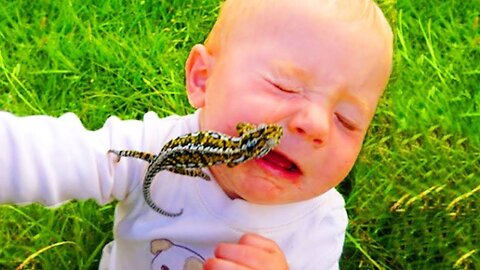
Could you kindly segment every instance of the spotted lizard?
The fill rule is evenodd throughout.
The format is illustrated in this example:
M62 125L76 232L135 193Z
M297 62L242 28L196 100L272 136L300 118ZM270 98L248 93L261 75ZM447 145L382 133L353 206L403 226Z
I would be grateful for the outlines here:
M157 155L146 152L142 152L133 150L126 150L118 151L109 149L109 153L115 154L119 163L121 157L132 157L141 159L150 162L144 177L143 186L143 193L145 201L152 209L161 214L170 217L175 217L183 214L183 208L178 212L169 212L157 206L154 202L151 196L150 189L153 179L157 173L163 170L167 170L171 172L194 177L200 177L206 180L210 180L209 176L200 169L203 168L221 164L225 164L229 167L233 167L241 163L255 158L259 158L264 156L277 145L283 134L283 130L281 126L277 124L260 124L256 126L248 123L239 123L236 127L237 132L240 136L236 137L213 131L202 131L186 134L171 140L165 144Z

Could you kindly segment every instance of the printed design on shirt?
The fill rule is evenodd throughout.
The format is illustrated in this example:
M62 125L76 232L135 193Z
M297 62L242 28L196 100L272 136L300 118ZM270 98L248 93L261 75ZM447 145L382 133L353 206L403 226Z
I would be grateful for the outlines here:
M185 246L180 245L175 243L168 239L156 239L152 241L150 246L151 252L154 256L151 262L151 270L202 270L205 259L197 252Z

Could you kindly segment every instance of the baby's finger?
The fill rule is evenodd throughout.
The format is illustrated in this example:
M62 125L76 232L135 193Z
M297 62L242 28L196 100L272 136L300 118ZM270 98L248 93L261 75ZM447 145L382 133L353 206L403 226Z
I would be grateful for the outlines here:
M242 245L246 245L259 248L260 249L264 250L270 253L281 253L281 250L279 246L272 240L256 234L248 233L250 234L246 234L241 237L238 243Z
M203 269L206 270L250 270L252 269L242 265L238 264L230 261L217 258L209 258L204 264Z
M222 243L217 246L215 252L215 256L218 258L230 261L243 266L248 267L251 269L269 269L265 268L265 264L272 261L272 255L268 252L259 248L250 246L237 244L227 243Z

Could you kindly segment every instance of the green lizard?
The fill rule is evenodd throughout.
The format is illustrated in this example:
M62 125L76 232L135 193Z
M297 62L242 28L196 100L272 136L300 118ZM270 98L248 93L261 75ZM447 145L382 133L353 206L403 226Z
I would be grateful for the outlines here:
M151 198L150 189L153 179L158 172L162 170L167 170L175 173L195 177L201 177L206 180L210 180L209 176L202 171L201 168L222 164L227 164L228 167L232 167L246 161L264 156L277 145L283 134L283 130L281 126L276 124L261 124L257 126L246 123L239 123L236 128L239 135L238 137L233 137L222 133L211 131L201 131L188 134L173 139L165 144L157 155L145 152L130 150L124 150L120 151L112 150L108 151L117 155L117 163L123 155L123 157L131 157L143 159L149 163L143 182L143 193L146 203L157 212L168 217L175 217L183 214L183 208L178 212L174 213L166 211L156 205Z

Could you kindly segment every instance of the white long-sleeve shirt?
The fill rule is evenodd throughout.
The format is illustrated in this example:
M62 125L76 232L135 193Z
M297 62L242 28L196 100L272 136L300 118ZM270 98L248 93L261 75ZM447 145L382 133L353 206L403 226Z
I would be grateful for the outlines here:
M0 203L19 204L37 202L47 205L57 205L72 199L96 199L101 205L115 199L120 201L116 206L114 226L114 240L104 248L99 268L112 270L127 269L200 269L204 260L213 255L214 247L221 242L236 242L244 233L253 232L274 240L282 249L292 270L338 269L338 262L342 250L347 222L347 217L342 196L333 189L314 199L297 203L281 205L257 205L238 199L231 200L215 182L162 171L156 177L151 187L152 197L156 204L170 212L184 211L181 216L173 218L161 215L150 208L143 199L142 181L147 165L146 161L123 157L118 164L106 153L110 149L122 150L127 149L157 153L167 141L181 135L199 130L199 111L191 115L160 118L154 113L145 114L143 121L131 120L124 121L111 116L100 130L92 131L86 130L76 116L70 113L58 118L43 116L17 117L0 111Z

